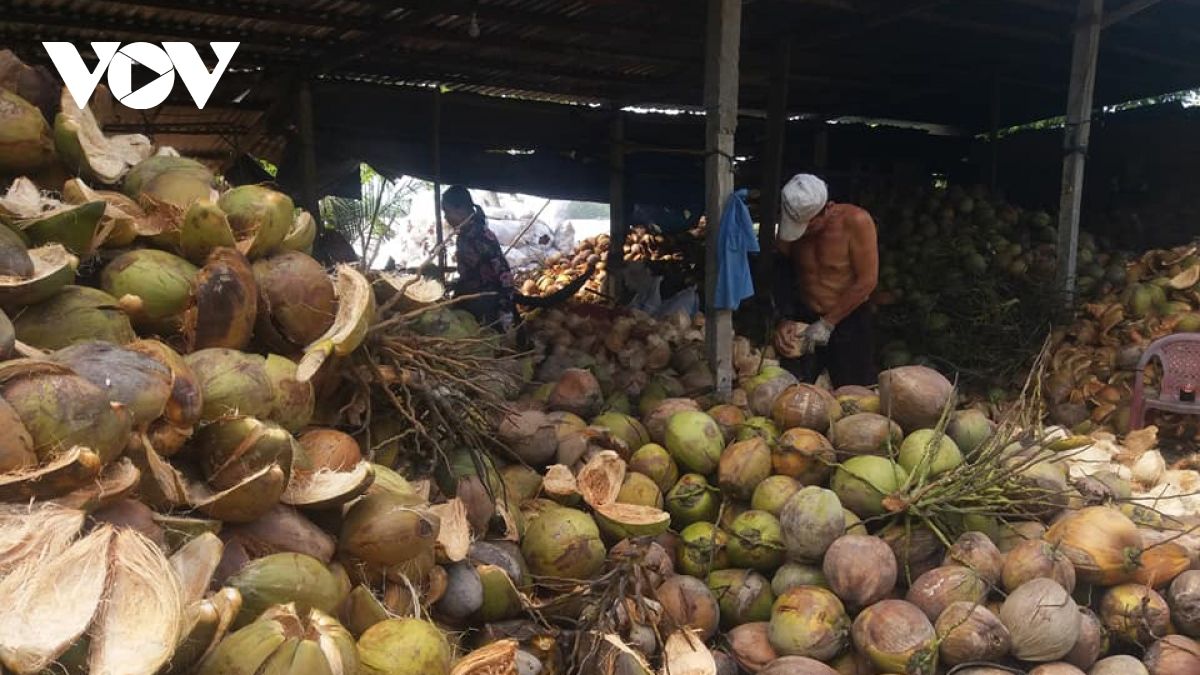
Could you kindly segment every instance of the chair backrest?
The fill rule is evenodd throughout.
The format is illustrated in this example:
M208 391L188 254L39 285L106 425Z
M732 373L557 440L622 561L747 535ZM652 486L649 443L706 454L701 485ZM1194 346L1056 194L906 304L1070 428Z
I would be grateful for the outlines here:
M1180 390L1187 385L1200 390L1200 333L1177 333L1158 339L1147 348L1138 365L1139 374L1155 357L1161 362L1163 372L1158 398L1173 400L1178 400Z

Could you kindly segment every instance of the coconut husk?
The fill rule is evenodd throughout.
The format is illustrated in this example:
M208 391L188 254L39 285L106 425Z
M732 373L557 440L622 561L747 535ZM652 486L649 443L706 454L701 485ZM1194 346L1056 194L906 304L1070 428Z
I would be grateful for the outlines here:
M90 514L91 520L97 523L105 523L116 527L119 531L130 530L137 531L161 548L165 545L164 535L161 528L153 518L153 512L141 502L130 499L123 499Z
M407 274L398 274L383 272L380 276L377 285L379 289L379 300L383 302L394 303L395 308L401 312L407 312L429 306L441 300L446 294L445 287L437 280L420 276ZM393 301L395 295L401 296Z
M100 612L92 629L89 656L89 672L96 673L153 674L166 664L173 653L182 633L184 604L179 582L170 564L157 547L136 532L125 530L116 533L108 555L112 561L108 579L108 600L101 605Z
M189 503L185 479L172 465L160 457L144 435L137 435L126 448L126 455L140 471L139 497L150 506L162 509L175 508Z
M606 450L598 453L579 471L576 477L578 489L585 502L594 507L615 502L626 474L626 464L616 452Z
M215 493L204 483L194 482L187 486L188 500L193 506L212 518L228 522L241 523L250 522L260 517L276 504L286 488L287 474L284 469L277 464L270 464L247 477L241 482L228 489Z
M542 491L546 496L555 501L567 505L574 505L580 498L576 477L567 466L560 464L555 464L548 467L542 482Z
M26 502L39 499L51 499L70 493L95 480L102 467L102 460L98 454L85 447L75 446L68 451L35 468L0 475L0 502Z
M703 642L694 631L680 630L667 637L663 649L663 667L660 671L662 675L717 675L717 668L715 660L711 652L705 647Z
M0 659L5 667L18 673L35 673L49 667L87 631L105 596L109 571L109 552L117 534L113 528L104 525L57 555L41 561L29 561L9 573L0 583L0 597L7 599L0 611Z
M458 498L454 498L445 503L429 506L429 511L440 519L440 527L436 542L436 547L440 557L450 562L460 562L466 558L470 549L472 539L471 530L465 503Z
M518 643L514 640L501 640L471 652L458 661L452 669L450 675L517 675L516 656L518 649Z
M333 538L294 508L280 504L274 507L261 517L251 522L226 528L221 535L226 544L226 555L235 555L247 560L281 552L302 553L328 564L332 560L336 547ZM237 571L232 568L229 573Z
M374 480L374 471L370 462L363 460L348 471L321 470L314 473L295 474L280 499L282 503L300 508L321 509L336 507L349 502L366 492Z
M70 545L84 524L85 514L81 511L45 503L29 505L0 505L0 579L4 578L9 572L26 564L36 566L61 554Z
M184 544L170 556L169 562L180 583L182 600L185 605L190 605L203 599L211 584L224 550L224 543L213 533L204 533Z
M350 265L340 265L337 270L335 289L338 300L338 307L333 323L323 335L305 348L304 355L299 364L297 379L302 382L309 381L331 355L345 356L355 351L365 338L375 314L375 297L368 280Z
M33 441L28 431L21 422L17 412L5 401L0 398L0 473L4 473L26 469L36 465L37 457L33 450Z
M102 509L118 501L128 498L138 487L141 476L140 472L128 457L123 457L118 460L105 466L95 481L62 497L55 499L54 502L63 506L84 510Z

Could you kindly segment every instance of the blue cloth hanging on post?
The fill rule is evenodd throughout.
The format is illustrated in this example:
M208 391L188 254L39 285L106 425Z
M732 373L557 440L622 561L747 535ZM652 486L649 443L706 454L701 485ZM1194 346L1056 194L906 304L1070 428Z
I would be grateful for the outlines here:
M759 245L750 214L746 204L747 190L742 189L734 192L728 201L720 222L718 261L718 275L714 301L716 309L736 310L742 301L755 294L748 253L759 253Z

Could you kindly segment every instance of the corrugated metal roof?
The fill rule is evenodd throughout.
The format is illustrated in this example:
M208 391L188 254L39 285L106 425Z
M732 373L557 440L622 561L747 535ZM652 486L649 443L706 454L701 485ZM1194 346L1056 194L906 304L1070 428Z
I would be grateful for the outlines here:
M277 153L288 131L292 85L301 77L387 86L436 86L478 95L586 105L699 104L702 98L705 0L102 0L0 0L0 42L28 60L47 62L40 41L146 40L239 41L241 46L213 101L221 112L204 112L203 123L172 121L187 110L186 97L151 118L121 124L161 125L161 133L217 155L235 148ZM976 130L988 127L996 100L1001 123L1014 123L1056 114L1063 108L1076 0L756 0L745 4L742 59L742 105L763 108L777 41L787 37L792 43L791 109L820 116L860 115L945 123ZM1109 103L1200 85L1200 4L1194 0L1166 0L1104 32L1097 101ZM240 128L251 129L235 144L205 130L235 133ZM1129 0L1109 0L1110 9Z

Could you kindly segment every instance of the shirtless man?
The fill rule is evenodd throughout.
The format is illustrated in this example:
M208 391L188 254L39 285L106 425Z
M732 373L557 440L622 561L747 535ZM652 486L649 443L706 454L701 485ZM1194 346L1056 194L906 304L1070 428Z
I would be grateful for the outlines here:
M782 365L803 381L812 382L826 369L835 387L850 385L871 386L877 381L873 350L871 309L867 302L878 281L878 255L876 226L870 214L860 207L829 201L826 184L815 176L800 173L785 186L782 197L782 215L778 236L780 272L775 289L776 306L783 319L776 329L775 348L783 358ZM796 321L809 324L801 330Z

